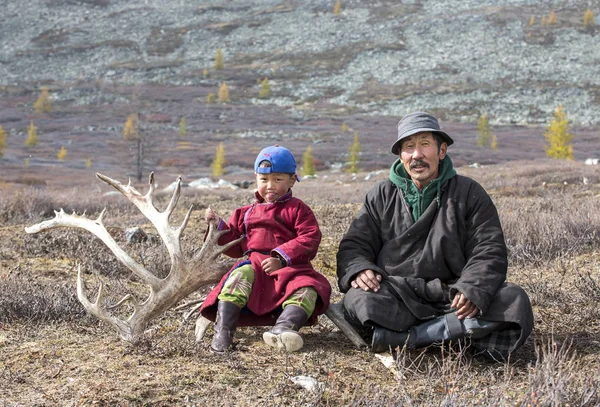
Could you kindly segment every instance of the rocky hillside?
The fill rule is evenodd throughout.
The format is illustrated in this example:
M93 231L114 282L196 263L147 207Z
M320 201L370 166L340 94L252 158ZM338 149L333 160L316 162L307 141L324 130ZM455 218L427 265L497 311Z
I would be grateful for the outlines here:
M9 185L72 185L79 182L94 183L93 173L98 171L120 176L136 174L137 148L123 140L122 130L128 114L140 113L144 138L143 175L154 169L168 179L182 174L186 180L208 176L216 146L223 141L227 151L226 175L233 180L251 177L253 158L264 145L280 142L300 155L311 145L318 172L346 166L354 131L362 142L361 170L370 171L388 167L395 158L387 149L395 139L397 118L413 110L428 110L440 117L444 129L457 136L451 152L455 166L545 158L543 133L556 106L563 105L571 124L575 160L600 156L598 133L600 126L600 57L596 25L584 27L582 18L589 5L587 0L549 1L515 0L341 1L341 14L334 15L334 0L257 0L205 2L150 0L30 0L5 2L0 18L0 124L8 134L8 145L0 161L2 180ZM487 114L499 144L497 149L477 147L476 123L481 114ZM54 109L51 114L36 114L32 108L42 86L49 88ZM207 95L218 93L221 83L228 84L230 103L207 103ZM40 145L25 148L28 127L33 120L38 129ZM271 97L259 99L260 82L267 77L271 86ZM185 117L190 135L183 139L177 135L180 118ZM224 69L213 69L217 48L224 54ZM64 147L69 153L60 163L56 154ZM350 128L345 134L340 130L343 122ZM553 11L557 21L547 23ZM600 16L598 3L592 11Z
M482 111L489 115L492 123L543 124L556 106L563 104L574 124L597 124L600 120L600 49L595 29L583 29L583 17L590 1L477 0L381 1L343 0L341 15L333 15L334 1L312 0L177 1L145 0L30 0L5 2L0 20L0 81L1 85L38 87L42 83L66 85L57 98L76 99L83 104L95 102L93 95L69 92L67 85L75 81L99 81L125 84L204 85L228 78L234 87L248 87L248 81L270 76L274 98L269 101L283 106L314 101L348 107L355 112L399 116L416 108L443 112L448 120L473 122ZM226 71L217 77L201 75L204 68L211 69L217 48L224 50ZM557 24L541 25L554 9ZM242 96L252 103L259 103L246 88Z

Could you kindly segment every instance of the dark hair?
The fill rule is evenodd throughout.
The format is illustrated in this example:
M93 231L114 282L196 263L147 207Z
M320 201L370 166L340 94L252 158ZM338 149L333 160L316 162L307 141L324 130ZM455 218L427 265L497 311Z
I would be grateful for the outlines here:
M271 168L272 166L271 162L267 160L264 160L259 163L258 167L263 168Z

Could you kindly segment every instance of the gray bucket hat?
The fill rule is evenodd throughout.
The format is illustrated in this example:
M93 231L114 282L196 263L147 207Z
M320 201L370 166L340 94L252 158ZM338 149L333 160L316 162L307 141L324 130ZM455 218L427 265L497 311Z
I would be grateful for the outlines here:
M436 118L430 114L423 112L414 112L403 117L398 124L398 140L391 146L391 152L397 156L402 140L408 137L421 132L428 132L437 133L443 140L449 146L453 144L453 139L446 133L440 130L440 126Z

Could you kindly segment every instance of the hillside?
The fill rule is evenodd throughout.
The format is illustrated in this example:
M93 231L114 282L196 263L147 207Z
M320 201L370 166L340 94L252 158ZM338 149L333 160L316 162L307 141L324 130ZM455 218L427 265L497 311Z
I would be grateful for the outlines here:
M135 147L122 141L121 130L128 114L140 112L146 144L144 174L151 170L189 180L210 174L209 166L218 142L226 143L229 179L246 177L255 153L264 145L280 142L301 154L311 142L320 172L343 165L355 130L363 143L362 168L367 171L386 167L395 159L386 151L395 138L397 118L413 110L428 110L440 116L444 129L456 135L457 143L450 151L457 165L543 158L544 129L557 105L563 105L571 122L576 160L599 156L600 53L594 28L584 29L582 19L589 2L477 1L343 1L341 15L333 15L333 1L165 2L157 0L34 0L23 3L9 1L0 17L0 124L8 133L8 147L0 161L4 181L15 185L91 184L95 170L120 176L135 174ZM482 114L486 114L498 139L498 151L476 147L476 120ZM32 107L42 85L49 88L54 108L51 114L34 114ZM225 81L229 87L230 104L208 104L206 100ZM40 145L26 150L24 142L31 119L39 129ZM268 77L272 96L258 99L259 81ZM225 69L212 69L217 48L223 49ZM184 140L177 138L178 123L185 116L189 133ZM69 154L61 163L55 156L63 145ZM557 24L541 24L554 9ZM340 129L345 121L352 130L343 134ZM89 158L93 166L88 170L85 164Z

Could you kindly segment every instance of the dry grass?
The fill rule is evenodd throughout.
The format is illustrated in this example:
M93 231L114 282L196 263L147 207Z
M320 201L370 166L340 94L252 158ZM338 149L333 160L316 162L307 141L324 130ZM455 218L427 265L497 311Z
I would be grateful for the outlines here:
M451 406L483 405L496 406L600 406L600 344L596 336L600 329L600 256L599 252L600 210L598 177L584 165L529 162L458 171L476 178L492 195L498 207L510 251L509 279L524 286L533 302L536 327L531 339L506 363L494 363L472 356L468 348L434 348L417 351L398 350L390 370L371 353L356 350L326 317L315 326L303 328L306 346L301 352L290 355L275 353L262 342L263 327L238 329L235 350L221 357L208 351L210 332L202 343L195 343L192 320L184 321L180 311L169 311L152 325L145 338L136 346L120 341L109 327L85 315L75 296L76 264L110 282L114 297L130 289L141 295L144 290L96 239L80 231L59 230L36 236L24 235L23 227L52 216L52 210L62 206L96 216L104 205L108 207L105 224L130 254L163 276L170 264L148 223L124 198L78 197L26 189L10 197L0 197L0 349L0 405L166 405L415 406L428 405ZM314 208L325 237L314 265L326 275L334 288L334 299L339 299L335 277L335 255L338 243L360 205L363 194L375 182L335 181L333 175L325 181L305 180L294 191ZM249 190L194 195L186 191L172 221L181 222L186 207L196 207L184 238L184 250L194 250L203 235L202 210L209 205L224 216L249 200ZM152 237L144 243L124 246L123 229L140 224ZM319 385L311 392L292 382L297 376L311 376ZM88 291L93 294L96 281L87 275ZM159 198L158 207L166 206L166 197Z

